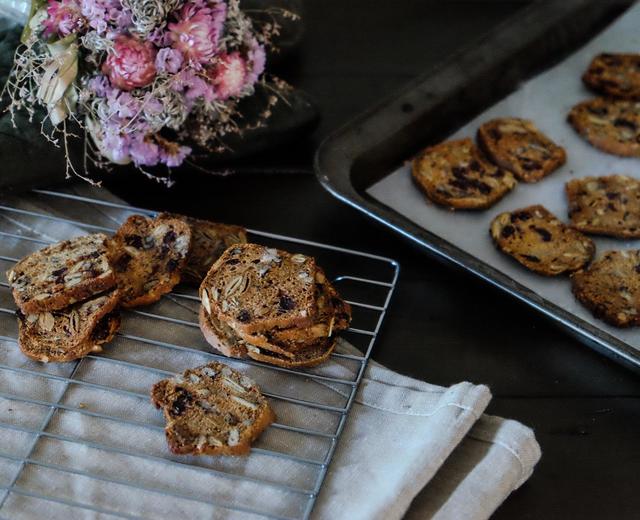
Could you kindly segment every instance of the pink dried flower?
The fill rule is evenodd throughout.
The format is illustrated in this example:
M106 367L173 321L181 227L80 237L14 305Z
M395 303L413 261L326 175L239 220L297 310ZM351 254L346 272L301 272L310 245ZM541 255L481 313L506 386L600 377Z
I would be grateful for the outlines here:
M209 75L216 91L217 97L221 99L226 99L233 96L237 96L241 93L247 82L247 63L238 51L233 53L221 56L216 66L209 70Z
M156 76L156 69L155 65L156 51L153 45L149 42L143 42L131 36L119 36L114 43L113 52L109 53L102 67L102 72L108 75L112 85L122 90L128 90L149 85Z
M187 61L197 68L210 62L216 54L219 40L226 16L226 3L218 2L208 5L198 2L187 2L178 13L176 22L168 25L169 34L173 47L181 52Z
M48 18L43 21L44 30L43 35L46 39L55 34L63 39L70 34L82 31L86 25L86 21L82 15L80 6L76 0L64 0L58 1L54 0L50 0L47 9Z

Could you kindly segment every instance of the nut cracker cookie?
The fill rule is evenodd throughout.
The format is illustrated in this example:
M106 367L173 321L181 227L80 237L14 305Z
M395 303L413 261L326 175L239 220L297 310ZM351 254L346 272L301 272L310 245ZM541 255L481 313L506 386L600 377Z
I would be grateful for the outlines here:
M186 222L190 227L192 235L191 244L187 262L182 273L182 281L194 285L199 286L212 265L222 254L227 248L235 244L247 242L246 230L240 226L223 224L181 215L166 213L159 215L159 219L180 219Z
M118 285L121 292L121 306L132 307L149 304L159 300L163 294L170 292L175 285L179 283L182 270L186 263L191 241L191 232L188 224L178 219L153 219L139 215L133 215L126 220L108 243L109 256L118 280Z
M311 257L250 244L231 247L211 269L200 289L201 300L200 325L206 340L216 349L230 357L249 358L284 367L307 367L316 365L326 360L335 347L337 334L350 326L351 308L340 296Z
M603 95L626 99L640 99L640 54L618 54L604 53L595 57L581 79L589 87Z
M532 271L549 276L575 271L588 264L595 252L595 246L592 240L567 226L541 205L536 205L510 212L501 213L493 221L490 228L491 237L498 248Z
M276 418L266 399L253 380L223 364L214 362L200 367L187 370L178 376L160 381L153 386L150 399L157 408L162 408L166 422L165 432L169 448L175 454L210 455L244 455L249 452L251 444Z
M635 250L607 251L600 259L593 262L588 269L574 273L571 278L572 282L572 290L576 298L584 305L597 317L616 327L628 327L640 324L640 250Z
M565 188L569 204L569 216L573 227L583 232L592 234L605 235L622 238L640 238L640 181L631 177L620 175L612 175L601 177L589 177L572 180L565 184Z
M412 176L414 181L430 200L449 209L483 209L491 206L503 197L516 186L516 181L511 173L488 162L471 139L466 139L444 142L426 149L412 161Z
M640 102L599 98L595 98L578 104L572 108L568 116L568 120L575 130L594 147L613 155L640 157Z
M498 118L485 123L478 128L477 139L480 147L491 160L500 167L511 172L520 180L527 182L537 182L554 171L566 162L566 154L563 148L557 145L540 131L531 121L517 118Z
M5 274L12 288L15 302L24 314L30 314L61 309L116 286L116 276L109 263L106 243L107 235L96 233L57 243L35 252L17 262L13 268Z
M25 315L18 310L19 347L28 358L43 362L61 362L74 360L101 349L100 345L111 340L120 323L120 319L116 309L119 299L118 291L114 290L61 310L45 311Z
M203 305L211 310L209 314L216 315L235 329L249 334L263 330L296 326L308 326L314 321L316 310L316 289L314 281L317 268L314 259L308 256L288 252L249 243L230 247L214 264L200 287L200 295Z

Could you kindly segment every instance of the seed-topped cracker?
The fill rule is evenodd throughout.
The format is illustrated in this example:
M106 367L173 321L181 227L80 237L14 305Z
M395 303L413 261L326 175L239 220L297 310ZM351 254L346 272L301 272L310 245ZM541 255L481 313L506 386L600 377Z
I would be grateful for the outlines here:
M582 78L586 85L604 95L626 99L640 99L640 54L620 54L604 53L595 57Z
M593 262L587 270L575 272L572 276L572 290L576 298L589 309L597 317L616 327L628 327L640 324L640 250L635 250L607 251L601 258Z
M605 235L622 238L640 238L640 181L630 177L621 175L612 175L600 177L589 177L571 180L566 184L565 188L569 204L569 216L573 227L586 233Z
M249 453L251 444L276 418L266 399L253 380L223 364L214 362L200 367L187 370L178 376L160 381L153 386L150 399L157 408L162 408L166 422L165 432L169 448L175 454L242 455Z
M578 104L572 108L568 116L568 120L575 130L593 146L603 151L614 155L640 157L640 102L600 98L595 98Z
M490 207L515 187L516 181L511 173L488 162L470 138L459 140L449 141L427 148L412 161L412 176L415 182L431 201L450 209L482 209Z
M24 314L30 314L61 309L116 286L116 277L108 261L106 242L107 236L101 233L97 233L64 241L47 247L33 253L16 263L14 267L5 274L11 286L16 303Z
M122 307L134 307L152 303L159 300L163 294L168 293L180 280L182 270L186 263L191 241L191 231L188 224L178 219L153 219L138 215L133 215L126 220L108 243L109 256L115 272L122 297L121 303Z
M578 270L588 264L595 252L595 246L592 240L575 230L567 226L540 204L500 214L492 222L490 232L497 247L529 269L540 274L551 276Z
M120 320L115 309L120 298L117 289L109 292L59 310L25 314L18 310L19 345L22 352L29 358L43 362L61 362L74 360L83 357L91 352L101 351L100 345L110 340L119 326Z
M554 171L566 162L566 154L563 148L557 145L537 128L534 123L528 120L516 118L500 118L486 122L478 128L477 138L479 145L489 158L500 167L513 173L519 179L525 182L537 182Z
M307 326L313 322L316 310L315 299L315 281L316 265L313 258L300 254L292 254L285 251L249 243L232 246L214 263L200 288L200 296L202 303L208 314L216 317L225 322L232 328L249 334L278 327Z
M191 246L186 265L183 271L181 281L194 285L200 285L212 265L222 254L227 248L238 243L247 243L246 230L239 226L223 224L176 214L163 213L158 218L163 219L180 219L184 221L190 226L192 235Z

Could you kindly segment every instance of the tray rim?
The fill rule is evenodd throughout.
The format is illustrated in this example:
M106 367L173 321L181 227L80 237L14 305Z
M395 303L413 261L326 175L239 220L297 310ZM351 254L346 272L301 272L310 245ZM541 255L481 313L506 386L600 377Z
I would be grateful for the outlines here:
M402 108L408 103L413 102L412 95L419 90L437 90L437 78L452 73L451 89L465 84L465 77L454 75L462 59L475 71L484 64L473 61L480 49L490 46L495 48L518 33L522 33L532 20L548 14L548 6L539 1L520 11L503 22L481 40L455 53L436 67L412 80L396 93L384 99L340 128L323 140L314 157L314 170L321 185L336 198L362 212L379 223L390 228L437 259L470 273L535 309L567 331L574 337L605 356L640 373L640 351L602 329L580 318L539 295L502 272L420 226L386 205L360 192L352 183L351 174L354 163L363 153L392 135L410 122L412 115ZM554 15L559 19L580 8L603 6L596 0L579 0L554 7ZM423 113L433 108L440 98L433 96L422 109ZM534 41L536 36L529 31L529 37L523 44ZM378 121L385 121L382 132Z

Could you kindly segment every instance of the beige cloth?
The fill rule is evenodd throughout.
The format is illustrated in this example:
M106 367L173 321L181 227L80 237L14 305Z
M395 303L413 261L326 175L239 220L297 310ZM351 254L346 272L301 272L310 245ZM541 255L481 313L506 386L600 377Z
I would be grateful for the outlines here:
M330 440L320 436L311 437L274 427L267 429L249 458L176 457L167 452L161 415L146 399L150 386L167 372L174 373L210 360L208 347L197 328L126 313L121 336L109 346L103 357L85 359L72 374L73 364L43 365L24 359L13 341L0 341L0 425L0 487L7 487L18 474L17 487L25 493L54 496L59 503L17 493L9 494L0 509L0 518L145 518L261 518L254 511L281 518L300 518L309 504L308 496L288 488L313 490L319 467L273 456L261 449L282 452L320 461L330 449ZM528 478L541 454L532 431L519 423L483 415L491 396L487 387L463 382L446 389L402 376L371 361L366 372L311 517L319 519L400 519L420 490L427 486L410 518L487 518L501 502ZM342 407L346 403L346 386L302 378L229 360L230 364L254 377L266 392ZM24 197L9 203L29 209L113 228L122 220L124 211L38 197ZM337 428L338 414L273 399L279 423L329 433ZM80 232L68 225L0 211L0 230L55 241ZM193 322L197 303L169 297L145 311ZM354 362L335 359L311 372L334 377L353 377ZM20 257L39 245L2 236L1 255ZM0 336L15 337L16 328L13 316L0 312ZM47 424L46 434L37 440L29 431L40 429L51 409L44 404L59 401L62 405ZM140 342L137 337L187 346L190 350L176 350ZM108 193L81 185L74 190L112 199ZM8 290L1 289L0 307L14 308ZM244 513L218 507L211 504L246 507ZM339 352L354 352L352 345L342 342ZM22 468L17 460L26 457L35 463ZM87 504L95 509L88 512L71 504ZM66 386L65 377L84 382ZM109 421L98 415L121 418L124 422ZM228 474L249 477L241 480L229 478ZM273 481L270 485L259 484L262 479ZM146 369L122 365L130 362ZM139 490L125 485L134 482Z

